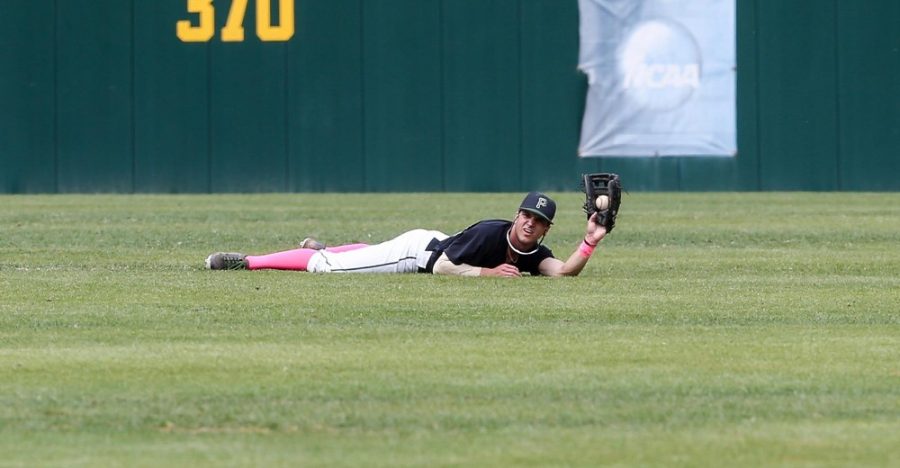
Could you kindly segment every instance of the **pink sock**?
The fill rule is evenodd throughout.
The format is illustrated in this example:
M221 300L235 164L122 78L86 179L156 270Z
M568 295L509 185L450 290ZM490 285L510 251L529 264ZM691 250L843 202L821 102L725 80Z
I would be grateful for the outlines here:
M268 269L289 270L306 271L310 258L318 251L311 249L294 249L260 256L246 256L249 269L253 270L260 269ZM368 244L357 243L359 244L350 244L326 248L327 251L336 253L354 250L368 246Z
M318 251L311 249L295 249L266 255L256 256L245 256L250 270L263 269L294 270L306 271L310 258Z
M359 249L368 246L368 244L359 243L355 244L350 244L326 248L325 250L329 252L333 252L337 253Z

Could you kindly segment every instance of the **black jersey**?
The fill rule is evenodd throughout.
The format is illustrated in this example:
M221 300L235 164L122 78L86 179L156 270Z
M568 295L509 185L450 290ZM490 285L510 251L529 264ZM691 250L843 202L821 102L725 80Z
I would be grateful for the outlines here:
M507 235L512 225L512 221L498 220L488 220L478 222L459 233L440 241L435 249L437 256L442 252L447 254L448 258L455 264L466 264L478 267L493 268L508 262L507 254L509 245L507 239ZM552 250L542 245L537 248L535 253L528 255L515 254L515 261L509 262L523 272L527 272L533 275L540 275L539 264L547 258L553 258Z

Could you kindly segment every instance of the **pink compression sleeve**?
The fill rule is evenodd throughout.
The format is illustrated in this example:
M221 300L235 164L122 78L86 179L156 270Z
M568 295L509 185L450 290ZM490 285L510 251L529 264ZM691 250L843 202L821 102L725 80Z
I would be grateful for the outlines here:
M296 270L299 271L306 271L309 260L317 251L312 249L295 249L258 256L247 256L248 267L252 270L261 269Z
M291 250L256 256L247 256L248 267L252 270L261 269L294 270L297 271L306 271L310 258L318 251L311 249L295 249ZM354 250L368 246L369 245L359 243L330 247L326 249L329 252L339 253Z

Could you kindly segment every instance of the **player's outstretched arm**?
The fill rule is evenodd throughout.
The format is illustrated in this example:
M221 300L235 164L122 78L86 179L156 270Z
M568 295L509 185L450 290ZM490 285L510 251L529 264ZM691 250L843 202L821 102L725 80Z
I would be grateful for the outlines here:
M604 237L606 233L605 227L598 225L596 222L597 213L593 213L587 223L585 237L576 249L565 262L554 258L548 258L541 262L539 266L541 273L547 276L577 276L583 269L592 255L594 249Z

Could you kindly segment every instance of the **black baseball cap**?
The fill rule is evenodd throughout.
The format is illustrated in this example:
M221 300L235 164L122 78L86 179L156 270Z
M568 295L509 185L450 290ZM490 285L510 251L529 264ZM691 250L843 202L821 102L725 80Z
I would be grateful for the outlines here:
M554 200L542 193L538 192L529 192L520 205L519 210L527 211L536 215L542 218L552 225L553 220L556 210L556 204Z

